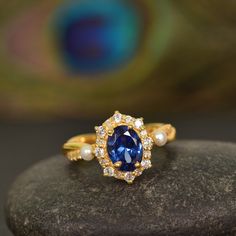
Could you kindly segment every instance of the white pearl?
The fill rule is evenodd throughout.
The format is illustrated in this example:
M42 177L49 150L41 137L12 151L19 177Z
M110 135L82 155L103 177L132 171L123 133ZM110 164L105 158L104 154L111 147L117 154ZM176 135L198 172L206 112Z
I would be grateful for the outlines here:
M159 130L153 132L153 138L156 145L160 147L165 145L167 142L167 136L165 132L163 131L157 131Z
M80 154L82 159L86 161L90 161L94 158L92 146L88 144L85 144L80 150Z

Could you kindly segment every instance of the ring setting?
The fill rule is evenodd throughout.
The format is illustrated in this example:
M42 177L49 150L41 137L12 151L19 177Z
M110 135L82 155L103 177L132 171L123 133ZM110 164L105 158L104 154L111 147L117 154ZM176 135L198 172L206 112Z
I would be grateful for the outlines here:
M142 174L143 170L151 167L151 153L150 151L153 145L153 141L151 137L149 137L143 123L143 119L141 118L136 119L128 115L123 115L119 112L115 112L115 114L104 122L101 126L95 128L97 135L96 145L95 150L95 155L103 169L104 175L107 176L112 176L116 178L124 180L131 184L136 177Z
M109 177L114 177L118 179L124 180L129 184L133 183L134 179L142 174L144 170L148 169L152 167L151 158L151 150L154 145L159 146L164 146L167 142L175 139L176 132L174 127L169 124L156 123L144 125L143 118L135 118L129 115L124 115L117 111L100 126L95 127L96 134L79 135L69 140L62 146L65 154L69 160L74 161L81 159L89 161L96 157L103 170L103 175Z

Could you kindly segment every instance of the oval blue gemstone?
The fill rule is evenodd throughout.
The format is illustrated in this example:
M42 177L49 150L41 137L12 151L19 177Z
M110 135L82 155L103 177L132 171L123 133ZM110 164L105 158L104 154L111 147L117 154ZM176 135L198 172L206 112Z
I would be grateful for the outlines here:
M142 143L140 138L136 132L132 129L129 129L129 127L124 125L115 128L114 131L113 135L108 137L107 145L107 149L109 156L113 163L120 161L122 162L122 164L120 168L121 171L132 171L136 169L135 164L136 162L140 162L142 161L143 149Z

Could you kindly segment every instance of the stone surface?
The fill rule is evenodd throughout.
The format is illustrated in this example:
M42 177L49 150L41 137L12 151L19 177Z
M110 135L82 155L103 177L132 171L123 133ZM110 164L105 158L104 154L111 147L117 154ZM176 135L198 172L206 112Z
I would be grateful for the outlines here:
M32 167L19 176L10 190L6 207L6 216L9 227L17 236L48 236L107 235L236 235L236 190L235 186L236 176L236 145L228 143L196 141L176 141L163 148L153 150L153 167L144 173L131 185L113 178L103 177L101 168L95 159L91 162L68 163L62 156L57 156L41 162Z
M122 164L120 168L121 171L133 171L137 168L135 168L135 164L136 162L140 162L142 161L143 149L142 143L140 138L137 133L133 129L129 129L129 127L124 125L122 125L115 128L114 131L113 135L108 137L107 148L107 149L109 156L113 163L120 162L121 160Z

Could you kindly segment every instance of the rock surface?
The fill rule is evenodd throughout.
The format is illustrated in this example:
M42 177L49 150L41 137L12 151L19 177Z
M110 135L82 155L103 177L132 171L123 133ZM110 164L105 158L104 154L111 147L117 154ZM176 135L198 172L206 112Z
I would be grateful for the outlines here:
M6 216L8 224L14 235L21 236L67 236L90 235L236 235L236 144L202 141L176 141L160 149L153 148L153 167L145 172L131 185L113 178L103 177L101 168L96 160L89 162L70 163L60 155L41 162L32 167L19 176L10 190L6 206Z

